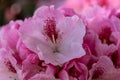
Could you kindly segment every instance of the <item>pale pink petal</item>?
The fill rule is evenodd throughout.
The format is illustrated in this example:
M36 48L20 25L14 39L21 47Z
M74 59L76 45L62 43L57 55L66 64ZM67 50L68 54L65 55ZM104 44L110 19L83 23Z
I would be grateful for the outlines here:
M59 19L64 16L59 10L55 9L54 10L54 5L53 5L49 7L47 6L43 6L37 9L34 14L33 18L38 18L38 17L42 19L43 20L45 20L49 17L56 17L54 18ZM47 14L46 15L46 13L47 13Z

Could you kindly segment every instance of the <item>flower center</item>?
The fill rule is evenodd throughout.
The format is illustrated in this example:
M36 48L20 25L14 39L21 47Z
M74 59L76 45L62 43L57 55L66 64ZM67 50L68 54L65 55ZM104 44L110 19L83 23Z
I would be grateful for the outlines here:
M54 18L49 18L46 20L45 21L46 24L44 29L45 33L47 36L51 41L51 42L55 44L57 41L58 35L58 31L56 29L56 20L55 22Z
M57 43L58 35L58 31L56 29L56 22L54 18L47 18L49 19L45 20L45 24L46 24L44 27L44 32L49 42L49 40L55 45L51 48L53 49L53 53L59 52L58 47L56 43Z

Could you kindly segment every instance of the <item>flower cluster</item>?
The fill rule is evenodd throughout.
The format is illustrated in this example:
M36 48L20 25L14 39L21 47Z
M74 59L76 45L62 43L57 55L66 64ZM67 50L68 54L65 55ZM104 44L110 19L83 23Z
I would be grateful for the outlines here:
M64 8L55 9L54 6L42 6L36 10L33 16L29 18L26 18L23 22L22 20L12 21L8 24L3 26L0 30L0 80L120 80L120 76L119 78L120 72L120 14L119 10L110 8L101 8L100 6L96 6L92 7L86 11L84 12L78 13L80 14L76 13L71 9Z

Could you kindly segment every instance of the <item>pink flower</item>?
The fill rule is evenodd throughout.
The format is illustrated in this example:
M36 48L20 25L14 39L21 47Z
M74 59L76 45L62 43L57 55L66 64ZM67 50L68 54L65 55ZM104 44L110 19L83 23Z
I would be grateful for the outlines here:
M30 51L24 44L20 38L17 42L17 43L16 47L17 53L19 56L21 60L25 60L29 54L33 54L35 52Z
M101 56L97 63L93 64L92 69L90 71L90 75L89 80L94 80L92 79L97 80L119 80L120 78L119 77L120 73L120 69L116 69L113 64L111 60L106 56L102 56L102 58Z
M28 80L28 79L36 74L41 72L44 71L45 67L39 66L40 62L42 64L39 60L38 56L34 54L29 54L31 55L28 55L26 59L22 62L22 70L21 68L22 72L22 74L21 72L23 79L24 80Z
M49 80L47 79L52 80L58 80L56 79L55 79L54 75L56 72L56 67L48 64L47 66L43 61L39 60L38 56L35 54L31 54L29 55L28 56L22 63L22 70L21 68L22 72L22 74L21 72L23 79L24 80Z
M86 66L83 64L77 61L72 61L70 62L65 64L64 69L63 67L63 71L62 69L60 73L59 74L59 78L60 76L61 80L87 80L88 75L88 71Z
M34 51L38 55L40 59L45 61L45 63L50 63L54 65L59 65L69 61L72 59L76 58L80 58L81 56L85 55L85 52L83 48L82 49L83 38L85 34L85 27L83 23L80 18L76 16L70 17L66 17L57 10L55 10L53 6L49 7L45 6L40 8L39 8L35 13L33 17L34 18L30 20L26 20L23 24L20 29L20 35L24 43L30 50Z
M16 51L16 45L19 38L18 31L19 28L22 23L23 22L19 20L14 22L12 21L8 24L2 27L0 31L0 39L1 47L6 47L4 48L8 47L7 48L9 47L11 50Z
M85 14L83 15L87 25L86 24L87 29L87 33L86 33L84 41L86 45L87 44L88 45L90 49L92 54L98 57L105 55L108 56L115 52L117 49L117 47L112 40L111 36L113 32L113 28L115 23L112 23L114 22L110 19L113 14L112 15L112 10L107 10L98 6L91 8L90 11L89 11Z
M80 58L77 59L77 62L79 62L85 65L86 65L87 68L89 70L92 66L93 63L95 63L99 59L92 54L92 52L94 52L94 51L91 52L90 50L91 48L94 48L91 46L90 49L89 46L87 44L84 44L84 48L86 52L86 55L83 56ZM92 37L91 37L92 38ZM93 44L94 45L94 44ZM94 49L93 50L94 50Z
M114 9L109 8L111 9L107 9L103 7L98 6L100 5L96 5L94 6L89 8L85 11L81 13L80 13L83 18L89 23L93 21L94 20L99 19L96 21L99 21L105 18L105 19L109 17L110 17L110 15L115 11L111 11ZM93 26L94 26L94 25L93 24Z
M115 52L117 49L116 45L112 44L109 44L109 45L106 43L102 43L101 41L96 33L90 30L87 30L87 32L84 38L84 44L88 45L89 49L90 48L92 55L97 56L97 57L104 56L104 55L108 56ZM104 33L104 35L105 35L105 34Z
M5 48L1 48L0 51L0 80L19 80L15 70L12 65L8 59L8 54L7 56L8 52Z

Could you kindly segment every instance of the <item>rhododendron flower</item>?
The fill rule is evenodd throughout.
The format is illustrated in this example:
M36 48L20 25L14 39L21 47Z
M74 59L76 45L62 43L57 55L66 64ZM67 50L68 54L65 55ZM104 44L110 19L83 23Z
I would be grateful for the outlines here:
M19 28L22 23L22 21L20 20L16 21L12 21L8 24L4 26L2 26L4 27L0 29L0 41L1 47L7 47L8 49L8 46L11 50L16 51L16 45L19 38L18 31Z
M111 37L111 36L113 32L113 28L116 23L114 22L110 19L113 14L112 15L112 10L110 10L107 12L106 12L107 10L98 6L91 8L91 10L87 12L90 12L90 16L89 13L82 15L86 18L84 18L86 22L87 32L85 36L84 42L88 45L90 49L92 54L98 57L102 56L104 55L109 56L116 51L118 47L114 43ZM95 17L94 15L95 12Z
M114 9L109 8L111 9L107 9L99 6L100 5L96 5L92 7L90 7L85 11L81 13L80 13L82 17L86 19L86 21L90 21L88 22L93 21L93 19L99 18L97 19L99 20L103 20L101 19L107 18L112 14L112 10Z
M33 54L32 54L28 55L28 56L22 63L22 72L23 80L28 80L28 79L36 74L41 72L44 71L45 67L43 69L42 67L37 64L39 64L39 60L37 55Z
M38 9L37 12L35 12L33 19L29 20L26 20L23 24L20 29L20 34L22 39L24 43L30 50L34 51L38 55L40 59L45 61L45 63L50 63L54 65L59 65L69 61L70 60L75 58L79 58L84 55L85 55L84 49L82 48L83 38L85 34L85 27L81 19L78 19L80 18L76 16L70 17L66 17L57 10L55 10L53 6L49 7L47 7L46 6Z
M11 63L10 62L7 57L8 57L7 54L7 50L5 48L1 48L0 51L0 80L19 80L17 75Z
M116 69L113 64L111 60L109 60L111 59L106 56L102 56L102 58L101 56L97 63L93 64L93 66L91 70L90 71L90 76L89 80L120 80L120 76L119 78L120 73L120 69Z
M88 72L87 67L83 64L77 61L73 60L73 61L68 62L70 63L66 63L63 69L64 70L61 70L60 74L59 72L59 77L63 80L87 80Z
M87 30L87 32L84 38L84 44L87 44L89 48L91 51L92 55L97 56L97 57L104 56L104 55L108 56L116 51L117 49L116 45L112 44L108 45L107 43L102 43L98 36L95 32L91 30Z

